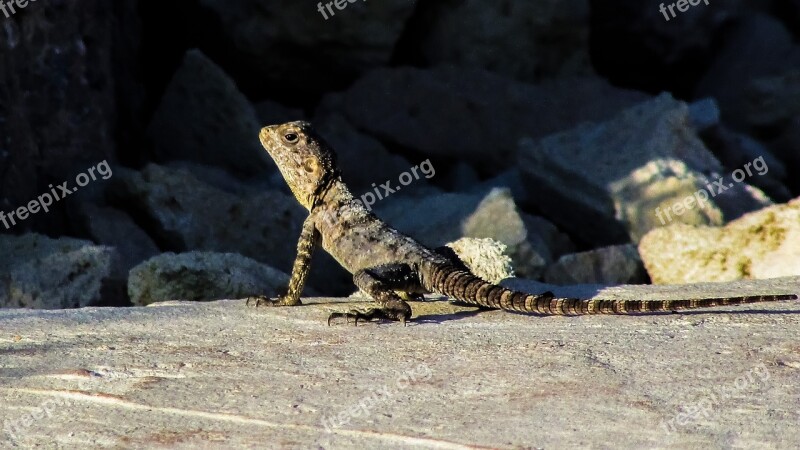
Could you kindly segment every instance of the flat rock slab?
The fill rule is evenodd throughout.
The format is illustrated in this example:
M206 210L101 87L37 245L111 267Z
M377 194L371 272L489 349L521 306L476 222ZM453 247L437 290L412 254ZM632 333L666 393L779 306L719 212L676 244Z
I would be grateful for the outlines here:
M798 448L800 438L800 300L686 312L632 316L535 317L498 311L477 311L438 301L413 304L417 320L406 327L392 323L326 326L328 312L366 306L351 299L316 298L299 308L246 308L242 299L204 303L172 302L133 308L91 308L57 311L1 310L0 318L0 448L454 448ZM734 283L685 286L582 288L605 298L675 296L687 291L709 295L759 292L800 293L800 277Z

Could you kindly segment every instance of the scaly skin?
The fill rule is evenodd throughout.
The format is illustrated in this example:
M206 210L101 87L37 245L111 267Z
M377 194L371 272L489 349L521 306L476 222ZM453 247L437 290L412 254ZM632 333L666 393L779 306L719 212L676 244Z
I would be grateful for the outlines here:
M298 253L286 293L273 300L261 296L248 299L248 305L289 306L301 304L300 297L310 266L311 255L319 244L354 276L354 283L378 302L378 307L362 312L332 313L328 320L339 317L358 320L385 319L406 322L412 315L411 308L404 298L419 298L426 293L439 293L466 303L488 308L547 315L624 314L687 309L747 303L795 299L796 295L772 295L726 298L644 301L558 298L549 292L536 295L514 291L487 282L470 273L463 264L447 252L430 249L390 227L357 202L342 181L335 153L307 122L292 122L264 127L260 133L260 141L276 163L296 199L309 211L298 244Z

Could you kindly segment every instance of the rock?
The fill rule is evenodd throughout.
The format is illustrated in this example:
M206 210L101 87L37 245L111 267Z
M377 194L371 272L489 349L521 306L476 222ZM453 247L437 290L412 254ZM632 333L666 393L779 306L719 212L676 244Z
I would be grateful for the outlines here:
M611 246L588 251L564 255L554 264L548 267L544 277L545 282L555 284L643 284L648 282L647 273L636 248L633 244L625 244L625 245Z
M317 2L289 2L279 6L258 0L249 0L233 3L223 0L200 0L199 4L214 15L221 27L221 45L226 56L241 72L246 73L252 88L297 99L301 95L313 95L344 87L363 71L389 63L396 44L408 19L414 10L415 4L406 0L391 0L379 2L348 2L344 10L333 9L333 17L326 9L324 17L317 9Z
M789 124L780 135L769 143L770 148L775 155L788 167L793 168L800 168L800 152L796 151L800 148L800 114L790 120ZM785 183L795 195L800 195L800 177L792 176L786 179Z
M292 121L305 120L305 113L300 109L287 107L277 102L269 100L263 100L254 105L255 112L260 126L278 124Z
M526 185L536 189L528 199L546 216L573 236L595 245L610 245L638 240L651 229L675 221L693 224L719 224L772 203L762 192L744 183L733 183L727 173L720 182L725 190L710 185L723 173L723 167L705 147L690 124L687 105L664 94L656 98L631 108L602 123L581 125L569 131L552 135L538 141L526 140L520 144L519 162ZM681 206L689 202L703 202L703 208Z
M751 82L756 79L780 74L800 66L800 46L795 45L791 32L778 19L759 13L744 16L731 32L721 51L717 52L715 60L695 89L695 95L699 97L713 96L719 104L723 118L728 123L739 126L747 126L748 119L752 120L753 116L748 105L757 104L765 99L758 97L759 86L755 91L747 92Z
M800 327L800 300L708 309L701 313L631 316L538 317L452 305L444 301L413 302L414 320L407 328L397 324L325 325L329 313L370 306L338 298L303 299L304 307L246 309L243 301L171 302L131 308L87 308L63 311L0 310L3 345L0 408L3 445L10 448L151 448L263 448L269 441L295 448L528 448L533 443L542 448L793 448L800 438L796 412L800 396L797 331ZM800 277L721 284L665 286L628 286L582 289L583 294L608 299L698 298L799 292ZM546 418L547 426L533 425L535 418ZM557 296L571 290L555 287Z
M792 118L800 116L800 70L794 69L775 76L761 78L751 81L744 94L745 109L744 113L748 126L755 128L784 128L791 123Z
M79 4L74 2L34 3L10 17L3 15L0 36L0 89L2 98L0 112L0 210L9 211L27 203L43 193L43 189L50 183L72 180L77 173L103 160L114 161L115 134L119 120L137 112L128 95L115 89L131 78L124 70L135 57L135 48L138 35L131 24L137 22L133 0L123 0L114 5L104 0L88 0ZM35 230L52 234L63 232L68 204L54 203L51 214L31 217L21 229ZM131 121L126 124L133 130L137 125Z
M122 171L116 176L112 192L115 204L123 205L135 216L142 217L151 227L148 231L164 249L176 252L198 250L240 254L290 273L296 253L297 238L307 213L291 196L275 191L235 194L223 191L199 180L186 169L172 169L150 164L140 172ZM325 292L341 293L352 288L352 279L329 255L319 252L309 276L311 286L325 286Z
M666 8L676 1L664 2L664 13L660 9L660 2L654 5L635 0L618 0L614 2L591 1L591 33L592 63L599 73L608 74L614 85L641 89L651 92L669 91L683 97L690 93L694 86L718 51L719 42L724 41L725 33L738 18L754 14L752 9L744 6L745 2L756 3L750 0L734 0L693 6L683 13L673 8L675 18Z
M258 137L261 126L252 105L223 70L198 50L190 50L186 54L181 65L176 72L166 90L148 128L148 135L154 142L156 161L161 162L176 160L189 160L218 167L223 167L245 175L261 174L274 169L268 155L260 145Z
M720 123L720 112L715 100L712 98L706 98L694 102L688 105L689 113L689 119L691 124L699 133L717 127Z
M534 277L541 275L545 265L551 261L553 252L547 247L542 248L536 236L532 236L530 230L526 229L524 219L507 190L498 189L482 194L445 193L420 198L398 197L376 205L376 213L394 228L415 238L425 245L434 248L463 237L480 238L490 238L500 242L507 246L506 254L511 257L516 271ZM532 242L537 242L536 248Z
M160 253L159 248L151 238L123 211L113 208L84 203L78 207L78 215L83 233L92 239L95 243L114 248L119 255L121 270L126 273L137 264Z
M92 242L69 238L52 239L40 234L31 233L20 236L0 235L0 285L0 307L15 307L45 309L58 309L105 305L120 305L126 302L122 288L124 284L121 274L117 251L111 247L94 245Z
M643 94L614 88L599 78L581 78L556 81L537 86L518 82L478 69L442 66L431 69L401 68L382 68L369 72L355 83L342 95L333 96L324 100L319 113L333 109L341 110L355 126L388 144L412 149L431 156L442 156L467 160L486 171L511 166L518 141L523 136L540 137L585 120L599 120L648 97Z
M644 237L639 245L639 251L653 283L683 283L699 281L723 281L770 278L800 274L800 197L787 204L776 205L746 215L722 227L695 227L679 224L653 230Z
M787 174L786 166L769 151L765 145L745 134L733 131L724 126L718 126L708 130L701 135L704 142L729 172L744 168L748 166L756 168L748 178L747 182L763 191L773 200L779 202L785 202L793 197L784 184Z
M142 263L131 270L128 281L128 293L134 306L144 306L156 302L168 300L180 300L203 301L231 298L244 298L256 295L264 295L274 298L288 285L289 276L285 273L246 257L233 253L189 252L179 254L169 253L161 254Z
M466 67L477 67L522 80L534 82L546 78L573 75L583 75L592 73L588 47L589 23L589 0L566 2L555 0L532 2L488 3L477 0L468 0L455 3L440 2L420 3L415 14L416 21L424 24L413 35L413 53L421 59L422 65L429 66L445 63Z
M491 238L505 244L508 248L508 253L512 260L516 271L518 275L527 278L538 278L542 273L551 255L547 253L543 255L537 252L530 243L528 237L529 231L520 212L517 208L511 195L507 189L492 189L481 201L474 210L463 222L461 227L465 236L480 238Z
M503 280L515 276L510 257L505 254L506 250L506 246L498 241L487 238L483 239L473 238L462 238L445 245L452 249L458 257L470 270L475 275L483 279L492 283L498 283Z

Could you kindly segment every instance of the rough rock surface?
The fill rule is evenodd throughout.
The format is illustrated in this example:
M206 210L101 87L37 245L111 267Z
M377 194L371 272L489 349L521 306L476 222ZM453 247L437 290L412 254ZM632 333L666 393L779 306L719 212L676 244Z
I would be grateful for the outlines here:
M181 65L173 77L148 128L148 135L153 140L157 161L188 160L228 169L245 174L255 174L267 172L273 168L271 161L259 143L258 136L261 127L254 108L225 72L198 50L190 50L186 54Z
M151 233L165 249L179 252L195 250L238 253L269 265L285 272L290 272L296 253L296 245L302 222L307 214L294 198L281 192L271 191L252 193L245 190L239 195L221 190L199 180L186 169L170 169L156 165L148 165L141 172L121 171L115 180L114 195L118 203L123 204L148 220L152 227ZM320 252L315 258L308 282L313 286L325 286L324 292L342 293L352 289L351 277L329 256Z
M568 284L639 284L648 282L647 273L636 248L632 243L623 245L604 247L584 252L562 255L557 262L549 266L544 275L544 282L563 285Z
M119 304L124 302L118 255L112 247L94 245L89 241L67 238L52 239L42 235L31 233L20 236L0 235L0 307L16 307L46 309L74 308L105 304Z
M498 241L488 238L463 238L445 245L452 249L458 257L469 269L473 274L487 281L494 283L498 283L503 280L515 276L510 257L505 254L506 246Z
M700 281L726 281L742 279L758 279L800 274L800 197L787 204L776 205L744 216L722 227L695 227L679 224L653 230L644 237L639 245L639 251L653 283L684 283Z
M708 151L691 126L686 104L675 100L667 93L656 98L626 110L605 123L582 125L572 130L552 135L538 141L527 140L520 145L519 162L528 185L535 186L538 194L529 199L562 228L590 243L606 245L639 240L650 229L667 224L671 221L695 224L721 224L744 213L758 209L771 203L764 193L744 183L734 183L714 156ZM702 189L709 198L703 206L680 210L681 214L665 214L676 204L695 197ZM724 192L715 186L710 194L705 186L717 180L717 176L722 177Z
M444 193L420 198L403 197L391 198L375 206L377 215L398 230L411 236L430 247L437 247L462 237L489 238L499 241L507 246L506 254L512 257L513 265L517 272L533 278L540 276L546 265L553 260L553 254L544 238L534 235L535 230L526 229L524 217L517 208L508 191L503 188L479 194ZM414 212L425 212L424 217ZM542 219L537 223L547 222ZM547 235L553 234L551 229Z
M340 87L365 70L388 63L406 21L413 12L415 3L404 0L392 0L377 2L346 2L343 11L333 7L334 17L326 11L327 19L317 9L317 2L291 2L280 4L263 0L245 0L232 3L225 0L200 0L200 4L216 15L226 38L226 56L246 68L252 78L267 86L273 85L278 90L302 90L306 93L316 93Z
M532 2L488 3L478 0L468 0L456 3L442 2L420 3L416 16L418 21L427 24L415 38L414 55L419 55L425 64L431 66L445 62L461 66L478 67L518 79L533 82L545 78L568 75L585 75L593 72L589 59L588 38L589 0L568 1L552 0Z
M115 93L115 87L120 86L132 76L125 73L126 63L133 54L130 50L138 35L127 25L136 22L133 1L123 0L113 4L103 0L87 0L83 2L27 2L28 7L12 15L13 5L0 18L0 134L0 210L9 211L37 197L48 183L69 179L79 172L102 160L114 160L114 122L134 108ZM56 214L32 216L26 223L29 229L52 232L62 225L59 220L66 209L66 202L53 205Z
M320 111L341 110L354 125L388 143L414 149L432 156L447 156L467 160L486 168L506 167L513 164L512 156L521 136L540 137L585 120L600 120L649 97L641 93L614 88L599 78L586 77L550 82L536 86L515 81L483 70L441 66L431 69L403 68L383 68L369 72L350 87L343 95L335 94L325 99Z
M261 448L265 447L445 449L492 448L793 448L800 440L800 352L796 340L800 319L800 301L709 309L691 313L630 316L538 317L495 311L479 312L436 301L413 304L418 320L403 328L400 324L325 325L328 313L365 305L333 299L306 299L306 307L247 309L242 301L159 303L149 307L55 311L0 311L0 418L0 446L85 448ZM718 285L682 286L626 286L610 289L580 288L583 294L634 298L734 295L769 292L799 292L800 277Z
M189 252L180 254L165 253L150 259L137 266L130 271L128 282L128 293L133 304L139 306L145 306L154 302L169 300L181 300L204 301L231 298L243 298L255 295L263 295L274 297L288 285L289 278L287 274L249 258L234 253Z
M792 34L779 19L761 13L746 15L733 29L723 48L717 52L714 62L696 88L696 96L714 96L717 100L725 120L737 125L745 125L749 119L753 118L748 107L748 88L753 80L758 78L779 75L790 69L796 69L800 64L800 46L796 45Z
M82 227L82 231L96 243L114 248L119 255L121 270L126 273L137 264L160 253L158 246L132 219L129 215L122 211L114 208L85 203L77 207L77 214Z

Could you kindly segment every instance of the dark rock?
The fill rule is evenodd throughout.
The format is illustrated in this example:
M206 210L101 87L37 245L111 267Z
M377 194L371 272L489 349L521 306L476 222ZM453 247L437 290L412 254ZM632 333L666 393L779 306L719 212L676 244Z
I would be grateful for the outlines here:
M160 162L176 160L188 160L224 168L246 175L262 174L274 169L268 156L261 146L258 137L261 126L252 105L238 90L235 83L221 69L198 50L190 50L186 54L182 64L173 77L148 128L148 134L154 142L156 159Z
M598 78L569 79L536 86L514 81L482 70L444 66L428 70L409 68L390 68L374 70L360 79L343 95L336 95L323 102L322 110L339 109L359 129L365 131L389 144L412 149L431 156L443 156L470 161L487 171L510 166L520 137L540 137L586 120L599 120L649 97L639 93L615 88Z
M548 267L543 278L545 282L559 285L582 284L642 284L648 282L647 273L635 245L630 244L600 248L589 251L564 255L554 264Z

